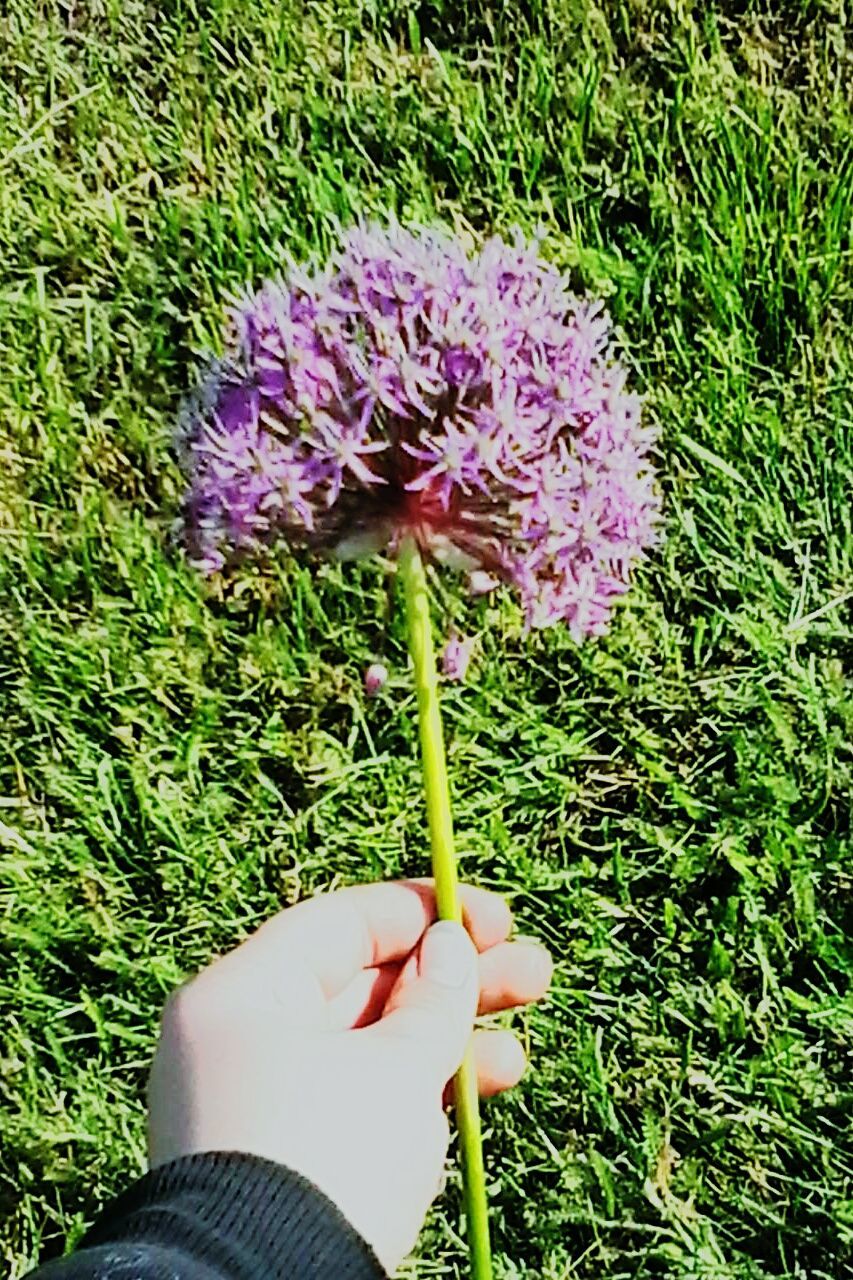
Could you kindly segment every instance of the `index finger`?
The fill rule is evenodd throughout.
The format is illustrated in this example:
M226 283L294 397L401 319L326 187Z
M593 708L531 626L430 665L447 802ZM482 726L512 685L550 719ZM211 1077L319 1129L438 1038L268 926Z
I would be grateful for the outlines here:
M313 974L327 999L339 993L360 971L406 959L436 916L434 888L431 880L382 883L352 887L319 896L286 910L269 920L239 949L249 961L266 966L272 973L294 960ZM511 928L511 913L503 898L489 891L469 886L460 886L465 923L479 951L505 940Z

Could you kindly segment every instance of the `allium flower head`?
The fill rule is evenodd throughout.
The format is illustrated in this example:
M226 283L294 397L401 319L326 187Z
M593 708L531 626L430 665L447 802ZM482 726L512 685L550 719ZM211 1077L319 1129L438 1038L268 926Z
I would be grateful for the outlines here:
M472 591L488 590L501 580L518 588L530 627L566 621L577 638L604 630L614 598L626 590L631 566L653 542L659 506L648 456L654 434L641 423L641 407L609 345L609 323L600 302L581 301L570 292L566 279L519 236L511 244L496 236L471 256L460 241L441 231L362 225L349 230L325 267L289 265L282 278L241 299L231 313L225 360L213 363L180 418L179 451L190 482L181 525L192 559L207 572L268 552L283 541L298 549L348 556L395 547L404 535L413 534L426 556L469 572Z

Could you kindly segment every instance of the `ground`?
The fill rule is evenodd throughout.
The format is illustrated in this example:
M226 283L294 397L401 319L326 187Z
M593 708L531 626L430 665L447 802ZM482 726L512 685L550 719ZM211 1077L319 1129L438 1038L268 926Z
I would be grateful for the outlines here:
M411 694L399 614L380 565L310 570L290 564L224 592L204 588L169 542L178 488L168 433L201 349L216 341L227 293L330 241L339 220L387 213L485 232L543 228L543 251L571 273L577 290L605 296L659 440L666 532L606 639L577 648L561 631L526 638L514 600L469 604L449 579L438 608L481 641L469 683L446 690L450 761L465 876L509 895L523 931L545 939L559 962L552 998L518 1023L530 1050L532 1070L514 1097L487 1104L486 1129L498 1277L550 1280L826 1280L853 1275L851 701L848 687L853 576L853 270L853 49L842 0L529 0L526 4L422 0L6 0L0 42L0 836L2 887L1 1250L13 1276L72 1245L102 1202L143 1165L143 1080L165 992L281 904L332 885L421 871L426 855ZM420 1277L464 1275L457 1176L423 1236ZM378 656L393 672L382 697L365 702L360 674Z

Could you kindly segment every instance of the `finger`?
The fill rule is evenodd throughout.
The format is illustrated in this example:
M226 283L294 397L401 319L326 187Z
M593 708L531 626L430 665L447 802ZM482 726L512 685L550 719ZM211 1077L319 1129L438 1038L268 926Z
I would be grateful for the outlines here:
M468 934L457 923L444 921L432 926L425 936L420 951L418 977L400 992L395 1009L382 1018L372 1029L372 1033L385 1039L408 1042L416 1052L419 1060L434 1067L437 1088L441 1090L460 1064L471 1036L478 998L477 953Z
M356 1029L371 1025L381 1017L400 972L400 964L393 963L360 971L343 990L333 997L327 1004L328 1028L336 1030Z
M526 1054L519 1040L512 1032L505 1030L478 1030L474 1035L473 1048L479 1089L482 1096L491 1096L513 1087L518 1084L524 1074L527 1064Z
M241 954L246 965L262 964L274 971L295 960L315 977L327 999L339 993L360 970L401 960L414 949L437 913L432 882L409 881L352 887L315 898L284 911L267 922L233 955ZM462 892L463 902L476 942L490 947L509 931L511 919L508 907L498 895L465 886Z
M509 938L513 922L512 913L505 899L499 894L470 885L460 885L460 895L463 911L463 921L476 946L478 951L482 952ZM432 882L428 882L431 893L433 889Z
M405 958L416 946L433 916L434 906L431 895L406 883L384 883L350 888L318 896L289 909L272 918L240 949L246 963L283 973L294 968L311 979L327 1000L339 994L359 972Z
M547 990L553 973L553 962L547 949L535 941L519 940L498 944L481 955L479 961L480 981L479 1014L485 1014L525 1005L541 999Z
M420 960L419 953L415 950L397 969L396 978L387 996L384 1011L385 1015L389 1014L397 1008L406 989L418 979L420 968L419 964Z
M526 1054L519 1040L512 1032L505 1030L477 1030L474 1035L472 1045L480 1095L485 1097L492 1096L517 1085L523 1076L527 1065ZM453 1081L447 1087L445 1099L448 1104L453 1100Z
M507 939L512 927L512 913L506 901L500 894L471 885L461 884L459 890L463 913L463 922L479 951L483 951ZM407 882L417 889L426 893L432 921L437 915L434 896L434 881L428 877Z
M530 939L499 943L479 955L480 991L478 1013L485 1014L525 1005L536 1001L544 995L549 985L553 970L553 962L546 948ZM386 995L385 1013L390 1013L398 1004L402 993L418 976L417 954L413 954L398 969L396 979Z

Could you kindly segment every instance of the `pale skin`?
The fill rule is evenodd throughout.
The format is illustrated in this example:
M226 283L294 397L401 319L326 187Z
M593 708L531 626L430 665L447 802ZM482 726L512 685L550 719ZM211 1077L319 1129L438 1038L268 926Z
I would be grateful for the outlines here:
M149 1147L152 1167L198 1151L237 1151L264 1157L303 1174L330 1198L370 1245L387 1271L392 1273L413 1247L427 1211L440 1187L448 1145L447 1088L472 1036L482 1094L494 1094L517 1084L526 1066L523 1048L511 1031L474 1029L475 1016L527 1004L543 996L551 978L551 958L541 945L525 940L508 941L513 919L502 897L469 886L462 889L466 927L436 922L432 885L427 881L374 884L326 894L279 913L242 944L173 995L165 1009L149 1087Z

